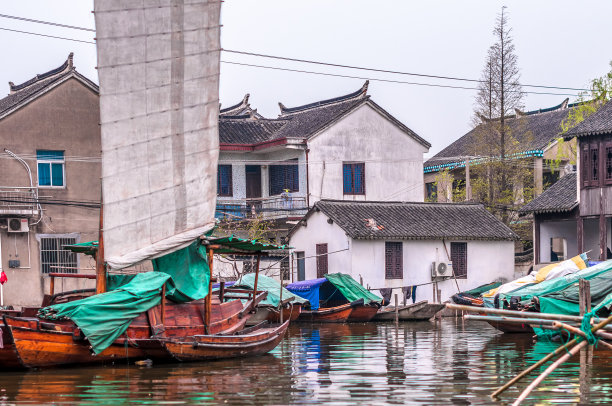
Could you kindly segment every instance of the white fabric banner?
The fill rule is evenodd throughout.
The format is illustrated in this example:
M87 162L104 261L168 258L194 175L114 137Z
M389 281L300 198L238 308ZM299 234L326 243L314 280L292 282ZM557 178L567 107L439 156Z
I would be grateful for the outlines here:
M153 257L174 251L213 227L216 198L216 177L218 157L219 70L220 60L220 1L190 0L94 0L97 41L102 147L103 226L105 259L112 269L120 269Z

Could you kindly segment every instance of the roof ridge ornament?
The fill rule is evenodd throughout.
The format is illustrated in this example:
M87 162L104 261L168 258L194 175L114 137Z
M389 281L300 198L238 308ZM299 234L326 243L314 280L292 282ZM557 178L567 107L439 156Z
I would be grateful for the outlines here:
M322 107L338 103L343 102L360 99L365 99L369 98L367 92L369 84L369 80L366 80L360 89L352 93L345 95L319 101L299 106L293 107L286 107L283 103L279 102L279 107L281 111L280 116L296 113L320 107Z
M60 66L44 73L35 75L36 76L16 86L11 80L9 83L10 90L10 94L20 91L27 88L32 85L42 80L48 79L62 75L71 71L76 70L73 63L74 53L70 52L65 62Z

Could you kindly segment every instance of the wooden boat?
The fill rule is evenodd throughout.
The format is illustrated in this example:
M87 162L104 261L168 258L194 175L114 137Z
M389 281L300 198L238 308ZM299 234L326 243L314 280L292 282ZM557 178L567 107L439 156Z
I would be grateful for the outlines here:
M361 304L353 306L353 310L349 316L348 322L366 322L371 321L378 311L380 307L376 304L372 304L368 305Z
M161 304L142 314L133 321L125 334L97 356L92 353L90 345L79 328L70 321L48 322L33 318L24 318L9 316L4 316L4 323L9 327L16 355L20 365L27 368L46 367L74 364L91 364L142 358L153 355L153 349L161 349L161 345L155 343L162 337L182 337L204 333L205 319L203 312L204 300L200 300L181 304L166 304L164 324L160 324L161 316ZM209 330L211 334L232 334L242 329L250 315L249 311L253 305L253 300L243 305L239 300L223 303L213 300ZM163 360L168 355L163 351L156 351L157 359ZM260 294L256 300L262 300L265 294ZM145 347L149 348L148 352L143 351Z
M496 329L504 333L525 333L534 334L533 328L528 324L519 324L499 322L488 321L486 322Z
M342 323L347 322L353 310L353 308L350 303L339 306L324 308L320 308L316 310L302 310L297 320L297 321L306 322L333 323Z
M284 337L290 320L286 320L282 325L262 323L232 335L196 335L174 339L161 340L165 349L171 357L178 361L190 362L260 355L267 353L276 347Z
M281 323L281 311L273 306L259 305L256 309L256 313L252 315L249 318L247 322L247 326L253 326L265 321L272 323ZM293 321L297 320L302 311L302 305L298 303L292 303L282 307L282 322L288 320Z
M401 321L425 321L431 319L437 313L443 309L445 305L443 304L432 304L425 301L421 301L410 305L400 306L398 310L398 319ZM375 321L395 321L395 307L387 307L387 308L379 310L372 320Z

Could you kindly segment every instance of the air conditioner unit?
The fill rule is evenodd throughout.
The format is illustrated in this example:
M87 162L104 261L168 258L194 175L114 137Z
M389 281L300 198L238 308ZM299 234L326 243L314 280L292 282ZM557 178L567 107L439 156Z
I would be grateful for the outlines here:
M29 231L29 226L28 219L24 218L9 218L8 221L8 232L18 233L27 232Z
M451 260L446 262L432 262L432 278L436 278L451 277L453 274L452 264Z

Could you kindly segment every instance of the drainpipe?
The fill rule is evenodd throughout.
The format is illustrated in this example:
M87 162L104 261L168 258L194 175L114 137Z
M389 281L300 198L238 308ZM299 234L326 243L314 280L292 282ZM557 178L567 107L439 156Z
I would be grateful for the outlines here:
M310 208L309 199L310 195L309 190L309 150L308 147L305 151L306 157L306 188L307 196L306 194L307 202L307 207Z

